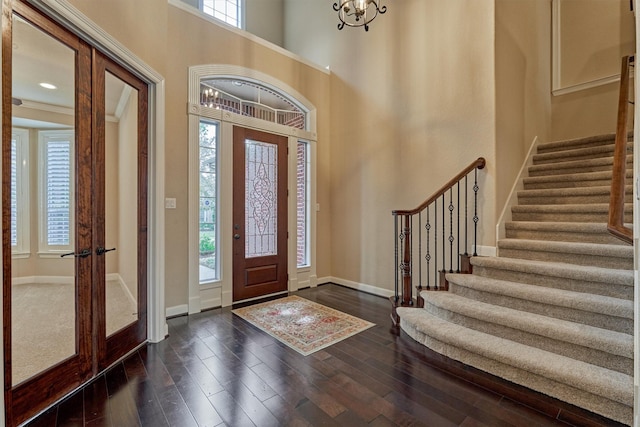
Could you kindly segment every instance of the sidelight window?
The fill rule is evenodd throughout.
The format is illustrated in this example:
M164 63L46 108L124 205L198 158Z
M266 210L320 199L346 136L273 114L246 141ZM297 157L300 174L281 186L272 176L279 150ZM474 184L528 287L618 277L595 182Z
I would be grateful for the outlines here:
M201 121L199 128L200 133L199 138L199 244L199 283L209 283L219 278L219 268L217 222L218 215L217 202L218 187L217 182L217 147L219 128L218 123L205 121Z

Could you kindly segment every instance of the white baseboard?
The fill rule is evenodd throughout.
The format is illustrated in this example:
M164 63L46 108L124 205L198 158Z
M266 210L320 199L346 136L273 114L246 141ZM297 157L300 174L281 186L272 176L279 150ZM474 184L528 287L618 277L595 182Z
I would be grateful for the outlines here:
M129 288L124 281L119 273L111 273L106 275L106 280L109 281L118 281L119 284L127 296L130 302L132 302L136 307L137 305L137 299L131 292Z
M31 284L75 284L75 277L71 276L24 276L22 277L16 277L12 278L12 285Z
M393 295L393 290L385 289L376 286L360 283L345 279L330 276L322 278L318 278L318 284L329 283L334 283L346 287L360 291L383 297L387 298Z
M166 317L173 317L188 314L188 304L182 304L177 306L167 307L166 310Z

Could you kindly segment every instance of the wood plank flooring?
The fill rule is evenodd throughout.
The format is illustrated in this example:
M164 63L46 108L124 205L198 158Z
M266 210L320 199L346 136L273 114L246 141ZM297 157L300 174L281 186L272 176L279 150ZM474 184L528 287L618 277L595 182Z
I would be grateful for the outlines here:
M397 334L391 329L389 300L327 283L295 294L373 322L376 326L307 357L302 356L233 314L229 308L217 309L186 317L173 318L168 321L170 336L159 344L150 344L134 353L83 388L29 423L29 427L52 426L177 426L181 427L198 426L422 426L617 426L614 422L500 379L446 358L425 348L403 333Z

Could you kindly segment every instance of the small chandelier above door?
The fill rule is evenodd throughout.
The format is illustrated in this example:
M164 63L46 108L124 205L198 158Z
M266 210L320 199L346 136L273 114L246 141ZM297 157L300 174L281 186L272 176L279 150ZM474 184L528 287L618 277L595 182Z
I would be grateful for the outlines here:
M333 9L338 12L338 17L340 21L337 29L342 30L344 26L357 27L364 26L365 31L369 30L369 23L375 19L379 14L383 14L386 12L387 8L381 4L383 0L339 0L333 4Z

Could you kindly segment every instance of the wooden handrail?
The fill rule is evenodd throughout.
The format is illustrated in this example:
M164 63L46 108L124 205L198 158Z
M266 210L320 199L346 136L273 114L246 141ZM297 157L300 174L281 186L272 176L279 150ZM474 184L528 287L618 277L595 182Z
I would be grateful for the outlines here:
M423 210L446 192L468 174L475 169L483 169L486 164L486 160L482 157L480 157L464 169L442 187L435 193L416 208L412 210L397 210L391 211L395 215L415 215Z
M634 62L634 56L625 56L622 60L618 109L612 179L608 221L607 228L611 234L630 244L633 244L633 230L624 225L625 189L627 147L628 137L627 126L628 128L628 117L630 68Z

